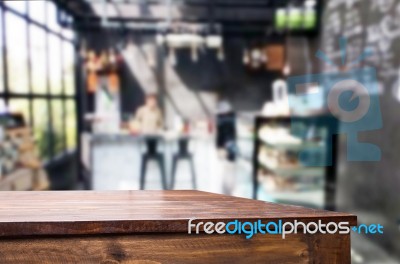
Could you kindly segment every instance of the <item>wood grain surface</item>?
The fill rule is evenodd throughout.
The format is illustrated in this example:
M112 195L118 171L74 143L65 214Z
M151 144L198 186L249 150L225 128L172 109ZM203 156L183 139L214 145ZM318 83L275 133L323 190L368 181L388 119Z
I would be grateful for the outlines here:
M93 236L89 237L81 236L76 237L72 236L60 238L50 238L46 237L22 239L0 239L0 263L146 263L150 264L161 263L243 263L247 264L266 263L300 263L343 264L350 263L350 244L349 235L324 235L318 234L307 236L302 234L290 235L284 240L278 235L257 235L250 240L246 240L243 236L233 235L207 235L203 234L190 236L182 233L156 234L123 235Z
M343 213L309 209L301 207L277 204L196 191L110 191L102 192L90 191L52 192L0 192L0 236L49 235L123 234L128 233L169 232L187 232L188 220L194 218L198 220L221 221L227 222L233 219L246 220L262 219L271 221L281 219L285 221L291 221L295 219L305 222L321 220L325 222L332 222L347 221L352 225L356 225L356 216Z

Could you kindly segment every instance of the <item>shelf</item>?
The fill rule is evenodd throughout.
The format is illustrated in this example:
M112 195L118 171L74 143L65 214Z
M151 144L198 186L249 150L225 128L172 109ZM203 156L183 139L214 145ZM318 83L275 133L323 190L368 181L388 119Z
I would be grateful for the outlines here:
M268 191L263 189L264 194L262 195L265 200L272 202L275 202L288 204L305 206L317 208L324 208L324 190L296 191Z
M318 142L302 142L298 144L294 143L280 143L272 142L265 137L260 136L260 141L265 145L268 147L273 148L279 150L288 150L299 151L301 150L313 148L314 149L323 148L325 144Z
M336 157L338 146L338 137L336 136L329 139L332 149L328 144L328 136L335 134L339 125L336 119L329 115L313 116L261 117L256 117L254 130L256 134L256 143L253 156L254 163L253 176L253 199L266 199L274 202L298 205L303 205L318 208L322 208L334 210L335 206L335 188L324 189L325 185L335 186L336 182L336 178L335 171L327 168L322 160L330 156ZM277 190L270 185L263 185L266 183L259 177L264 174L263 169L266 175L272 176L276 181ZM300 122L304 124L296 126L294 131L290 128L293 122ZM310 138L301 136L315 134ZM310 128L314 128L315 132L311 133ZM312 186L317 184L317 189ZM320 186L324 181L323 186Z
M284 177L303 176L307 176L311 177L322 176L325 174L325 168L323 167L305 167L301 166L283 167L272 166L261 160L259 160L259 165L260 165L265 169L271 172L276 175Z

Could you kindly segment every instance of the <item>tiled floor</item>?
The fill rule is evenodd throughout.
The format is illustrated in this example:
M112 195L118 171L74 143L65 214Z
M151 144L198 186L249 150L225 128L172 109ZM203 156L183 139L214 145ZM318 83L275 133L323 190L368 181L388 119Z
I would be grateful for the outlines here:
M357 264L361 263L372 264L396 264L400 263L400 260L395 258L391 256L383 249L378 246L369 239L362 235L358 234L352 233L351 242L352 246L352 250L351 254L352 258L352 263Z

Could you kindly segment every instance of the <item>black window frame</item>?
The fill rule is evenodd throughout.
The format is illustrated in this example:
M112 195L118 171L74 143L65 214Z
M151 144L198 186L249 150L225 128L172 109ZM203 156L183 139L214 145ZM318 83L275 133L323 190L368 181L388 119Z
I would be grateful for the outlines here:
M49 158L45 162L50 162L70 153L71 149L67 149L66 120L67 111L66 102L72 100L75 106L75 114L76 126L78 129L78 109L76 81L73 84L73 94L67 94L66 92L64 64L65 60L65 42L70 43L76 54L76 46L74 40L64 36L61 31L57 32L50 28L48 24L48 14L47 9L50 2L56 6L57 13L60 11L55 2L51 1L45 1L45 23L37 22L29 16L29 1L25 1L25 12L23 13L8 6L6 2L0 0L1 37L2 39L2 56L3 76L3 91L0 91L0 98L3 99L8 108L11 99L27 99L29 106L29 117L30 123L26 125L34 126L35 122L33 103L35 99L46 99L49 116L48 115L47 128L50 133L48 147ZM6 14L10 13L22 20L26 23L26 35L28 91L27 93L17 93L10 91L8 70L8 60L7 27ZM37 27L43 30L45 34L46 56L46 74L45 78L46 82L46 93L33 93L32 62L31 27ZM53 94L51 90L50 78L49 43L49 39L50 35L57 37L60 41L60 61L62 64L60 76L61 90L61 94ZM61 100L62 110L62 124L63 136L62 149L61 153L55 153L55 140L54 136L52 100ZM79 131L76 135L75 149L78 149L79 139ZM73 65L76 65L76 59L74 53Z

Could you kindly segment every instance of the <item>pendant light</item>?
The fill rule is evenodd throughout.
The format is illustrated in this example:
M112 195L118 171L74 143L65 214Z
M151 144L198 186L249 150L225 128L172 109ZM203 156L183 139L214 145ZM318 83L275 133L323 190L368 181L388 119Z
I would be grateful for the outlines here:
M175 66L177 65L177 61L175 49L171 47L169 49L169 54L168 58L169 62L171 65L171 66Z
M286 62L286 63L283 69L283 73L286 77L287 76L291 74L291 68L289 62Z
M194 63L198 62L198 49L196 45L192 45L191 50L191 58L192 62L196 62Z
M220 47L217 52L217 57L219 61L224 61L225 57L224 51L222 47Z
M243 54L243 63L244 65L248 65L250 63L250 59L248 50L246 49L244 49Z

